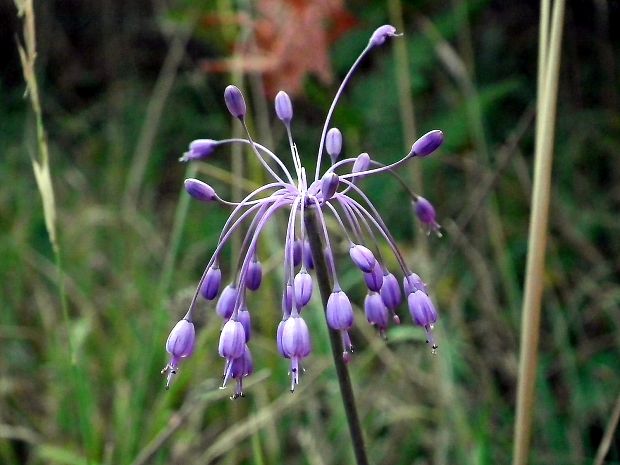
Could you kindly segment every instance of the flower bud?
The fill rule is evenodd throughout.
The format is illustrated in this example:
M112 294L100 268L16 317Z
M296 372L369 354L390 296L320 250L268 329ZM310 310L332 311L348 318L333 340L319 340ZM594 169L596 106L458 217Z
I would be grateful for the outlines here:
M381 45L390 37L394 37L402 35L397 33L395 27L390 25L383 25L376 29L369 40L369 46L374 46Z
M294 295L296 304L299 310L306 305L307 305L311 298L313 290L313 285L311 276L306 271L302 269L294 278Z
M193 178L189 178L184 181L184 185L185 189L190 196L197 200L204 202L210 202L215 201L217 197L213 188L207 184L199 180Z
M323 200L327 200L331 198L336 192L338 188L339 184L339 178L337 174L333 172L327 172L323 177L321 183L321 189L323 197Z
M227 321L222 329L219 342L218 351L221 356L231 361L243 355L243 352L245 348L245 333L244 328L241 322L232 319Z
M353 325L354 317L352 306L349 299L345 293L340 290L331 293L326 306L326 316L328 324L333 330L348 330Z
M352 173L354 174L362 172L367 171L370 165L370 157L368 153L361 153L356 159L353 165L352 169ZM360 178L364 176L363 175L356 177L356 178Z
M302 258L302 250L303 246L301 240L297 239L293 242L293 266L296 267L300 265Z
M194 350L195 334L195 329L193 323L185 319L178 322L169 334L166 344L166 350L171 355L170 360L160 373L166 374L166 389L169 389L171 383L179 368L180 359L191 356Z
M179 161L185 161L202 160L208 158L214 151L218 144L218 142L214 140L210 139L198 139L191 142L189 146L189 150L183 154Z
M278 325L277 330L276 340L278 352L282 357L288 358L288 357L284 351L282 343L282 338L284 327L285 324L288 318L280 321Z
M228 85L225 90L224 95L225 102L228 109L232 116L242 119L246 113L246 105L242 94L239 88L233 85Z
M370 291L379 292L383 284L383 272L381 266L377 260L372 270L372 271L368 273L364 273L364 279L367 286Z
M304 249L303 254L303 258L304 266L309 270L315 269L314 268L314 263L311 248L309 243L306 239L303 244Z
M374 256L370 250L364 246L357 244L353 244L349 250L350 256L356 266L366 273L370 273L373 269L375 265L376 261Z
M425 283L421 279L416 273L411 273L411 274L403 278L403 287L407 296L418 289L428 295L427 289Z
M365 314L369 323L376 326L382 332L387 328L388 324L389 312L380 295L376 292L369 292L364 301Z
M292 119L293 113L292 104L290 98L287 93L283 91L279 91L275 98L275 108L277 116L281 121L288 125Z
M435 151L443 142L444 138L443 134L441 130L433 130L428 132L415 141L412 147L411 156L415 156L424 157L429 155Z
M281 302L283 314L287 315L287 316L291 314L292 308L293 295L294 291L293 290L293 285L287 284L283 292L282 298L282 302Z
M238 320L242 325L244 329L245 339L246 344L250 340L251 336L251 318L250 313L247 308L243 307L238 313Z
M234 310L238 292L236 287L231 283L225 287L220 296L216 304L216 312L222 319L226 319L230 318Z
M168 337L166 344L166 351L175 359L184 358L192 355L194 349L195 335L195 331L194 324L186 319L181 319L174 327Z
M308 327L302 317L298 316L289 317L284 323L282 330L282 351L287 358L303 358L308 356L311 351L311 345Z
M429 201L419 195L415 201L415 212L417 217L423 224L424 229L426 229L429 234L432 230L441 238L441 234L440 230L441 226L437 223L435 210L433 206Z
M214 300L218 293L221 283L221 270L215 264L208 269L200 288L200 294L207 300Z
M437 320L438 316L437 312L431 300L425 293L420 290L418 290L408 295L408 305L411 316L415 324L423 327L434 324Z
M332 160L332 164L336 162L340 154L342 147L342 136L341 131L337 128L331 128L327 133L325 142L326 150Z
M255 291L259 288L262 281L262 267L261 262L253 258L248 265L246 272L245 278L245 282L248 289Z
M383 285L380 291L381 298L388 309L393 310L397 308L400 304L401 300L401 293L398 281L392 273L388 273L383 276Z

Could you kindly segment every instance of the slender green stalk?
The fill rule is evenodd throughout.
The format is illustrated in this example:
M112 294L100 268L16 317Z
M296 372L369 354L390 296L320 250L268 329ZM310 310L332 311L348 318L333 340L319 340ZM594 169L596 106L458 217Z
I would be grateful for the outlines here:
M330 343L344 408L350 432L357 465L369 465L364 440L351 382L347 367L343 359L343 347L338 333L330 329L329 333ZM315 271L324 309L326 309L327 302L331 292L331 286L320 237L320 233L315 214L311 211L306 211L304 220L315 267Z
M525 465L528 459L534 403L534 390L536 378L542 294L544 281L545 255L547 236L548 214L550 198L551 176L561 44L565 4L563 0L556 0L554 6L549 44L540 48L541 53L545 53L546 59L540 61L539 78L544 82L538 88L543 91L538 97L537 131L536 136L534 178L529 236L528 240L529 246L526 269L525 288L522 312L520 357L514 441L513 465ZM547 30L545 23L545 0L541 4L541 41Z
M37 155L31 155L31 160L36 182L42 201L44 218L49 240L55 259L58 289L63 323L65 327L67 347L70 362L72 393L77 400L76 405L77 429L81 436L87 463L96 446L88 413L89 407L84 401L88 395L88 390L85 382L86 378L84 373L78 364L77 353L72 335L65 284L65 275L56 222L56 204L50 166L49 149L43 118L35 67L37 52L36 43L35 11L32 0L15 0L18 11L18 16L23 18L23 45L18 44L18 50L27 92L35 118Z

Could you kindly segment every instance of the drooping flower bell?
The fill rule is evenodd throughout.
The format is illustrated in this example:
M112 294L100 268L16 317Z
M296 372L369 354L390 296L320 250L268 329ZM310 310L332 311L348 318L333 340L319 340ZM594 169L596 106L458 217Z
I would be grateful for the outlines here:
M173 328L168 337L166 344L166 350L170 355L170 360L161 372L166 375L166 387L168 390L173 378L177 374L181 359L191 356L194 350L195 336L195 330L194 325L189 319L182 319Z
M427 294L420 290L417 290L409 294L408 301L409 310L414 323L424 328L427 336L427 342L431 345L433 353L435 353L438 347L433 337L432 330L438 318L437 312L433 304Z
M423 226L427 233L434 232L437 236L441 237L441 231L440 233L441 226L437 223L435 210L433 206L429 201L419 195L415 201L415 211L416 215Z
M192 142L182 161L204 160L232 144L241 144L257 159L271 179L238 202L224 200L211 186L198 179L187 179L184 186L191 197L202 202L214 203L233 209L222 229L212 257L207 264L185 318L174 328L166 347L172 358L164 371L168 374L168 383L177 370L180 359L192 354L195 336L191 316L197 310L198 296L215 303L215 312L224 322L219 341L219 354L225 359L223 385L233 378L237 383L232 398L243 396L242 380L254 371L249 346L251 335L252 292L261 287L263 270L258 254L260 237L271 220L284 211L288 219L283 239L282 267L284 283L281 293L281 315L277 316L276 346L280 355L290 361L291 391L300 382L301 362L311 354L311 335L301 314L310 303L314 288L313 273L326 273L322 265L324 260L332 290L325 311L329 329L340 332L344 361L350 361L352 346L349 334L355 320L353 305L340 285L338 277L339 258L330 238L332 223L345 242L353 265L361 271L368 293L363 304L366 318L385 337L391 314L393 322L399 323L397 312L402 300L402 291L397 278L386 266L382 253L386 244L399 266L410 311L415 324L423 327L434 351L436 347L431 330L438 317L420 277L411 271L377 208L362 189L365 179L377 175L392 175L405 184L396 172L399 167L412 160L420 160L436 151L443 141L443 133L438 130L428 132L413 143L411 151L395 161L385 164L365 152L347 159L342 150L342 132L332 125L331 117L343 91L363 57L399 34L392 25L384 25L376 29L337 91L324 122L319 141L314 173L307 173L292 135L293 104L287 93L280 90L274 101L275 115L285 126L291 162L287 164L274 151L253 140L246 122L248 110L242 91L234 85L226 87L223 97L227 108L246 136L222 140L200 139ZM243 230L246 234L239 248L238 264L226 286L222 289L222 272L219 267L219 258L235 233ZM417 217L432 230L438 230L433 206L405 185L405 194L415 204ZM304 219L309 214L317 219L322 257L313 257ZM324 152L329 156L331 163L325 163Z

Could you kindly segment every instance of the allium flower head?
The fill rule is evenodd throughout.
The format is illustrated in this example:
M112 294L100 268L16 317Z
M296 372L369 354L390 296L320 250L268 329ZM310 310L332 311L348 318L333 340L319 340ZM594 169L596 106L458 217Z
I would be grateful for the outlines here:
M245 145L266 171L269 181L238 202L223 200L208 183L189 178L185 184L187 192L197 200L218 204L233 209L221 231L218 242L201 278L181 329L174 328L173 333L183 335L184 344L166 345L172 357L166 371L176 370L179 358L191 355L194 340L191 316L196 309L199 295L210 301L216 299L215 313L224 320L219 343L219 353L225 360L223 386L232 378L237 382L233 398L242 396L242 380L252 372L253 366L248 344L251 334L252 294L261 285L263 274L259 251L259 240L266 227L280 213L286 213L286 228L282 235L284 253L282 260L284 280L281 295L281 317L277 318L276 344L278 352L290 362L291 390L300 382L301 362L311 354L311 335L301 313L306 312L312 297L316 273L320 273L321 283L329 279L332 290L325 309L327 322L331 330L340 332L344 361L350 360L352 347L349 333L355 322L353 305L339 283L337 266L354 266L360 271L369 292L364 303L366 319L384 335L387 330L390 314L395 324L400 321L396 312L401 304L402 292L394 271L389 270L382 254L382 243L387 245L400 269L401 276L408 277L405 286L410 311L415 324L424 328L435 350L431 329L438 316L423 287L412 278L416 274L411 271L377 208L363 190L364 179L378 175L392 175L401 180L395 171L409 161L425 157L436 150L443 140L443 133L437 130L427 133L414 143L411 151L395 161L384 164L365 152L355 156L348 156L343 148L341 131L331 125L332 114L346 86L364 57L379 46L400 35L393 26L383 25L376 30L342 82L327 113L319 140L314 174L307 172L292 135L293 103L283 90L275 98L275 115L285 125L291 162L287 163L273 151L253 139L246 124L248 110L241 89L230 84L224 91L224 101L230 113L243 128L246 137L221 140L203 139L192 142L182 161L199 160L213 156L217 149L233 144ZM228 284L220 291L223 276L218 264L223 249L237 231L245 231L245 237L239 249L238 266ZM406 193L416 205L416 212L421 221L434 228L434 208L431 216L425 200L406 187ZM319 229L318 237L312 236L314 248L319 243L321 256L313 256L305 220L310 214ZM339 260L341 250L348 250L350 260ZM325 163L324 152L331 158L331 164ZM329 231L328 225L336 225L336 231ZM323 257L327 268L327 277L323 266Z

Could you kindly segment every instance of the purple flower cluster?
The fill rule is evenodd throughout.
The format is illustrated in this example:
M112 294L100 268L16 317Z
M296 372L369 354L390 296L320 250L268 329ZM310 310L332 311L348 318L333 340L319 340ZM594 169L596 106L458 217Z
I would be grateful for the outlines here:
M251 319L247 299L248 291L256 291L261 286L263 271L258 252L258 239L267 224L279 211L288 211L288 220L284 242L284 288L282 294L282 318L277 327L277 348L281 356L290 360L291 392L298 383L303 360L311 354L311 336L302 314L313 296L314 286L312 274L314 263L303 218L311 210L317 217L332 289L325 311L329 327L341 334L344 361L349 361L352 346L349 334L355 319L351 301L339 284L333 247L328 232L326 215L333 217L347 243L351 261L362 273L368 292L364 301L365 318L384 336L390 319L397 324L401 322L396 312L405 295L413 322L424 328L434 353L437 347L432 332L437 313L420 277L409 269L390 232L373 203L359 186L360 181L371 175L392 174L402 181L394 171L410 159L427 157L443 143L443 133L438 130L431 131L419 138L404 157L388 165L373 160L368 153L340 160L344 141L341 131L334 127L329 128L331 116L345 86L365 55L388 39L399 35L393 26L385 25L377 29L345 77L329 109L321 135L314 178L309 180L291 133L293 106L288 95L280 90L275 99L275 113L286 129L294 172L290 170L275 153L252 139L245 122L247 109L243 95L237 87L229 85L224 92L225 103L231 115L239 120L245 130L246 138L220 140L204 139L193 141L181 161L203 160L211 156L220 145L246 144L273 179L249 194L240 202L231 202L221 199L212 187L196 179L187 179L184 186L191 197L202 202L216 202L233 209L221 232L217 246L203 274L187 313L171 332L166 345L171 360L163 371L167 376L167 387L178 370L180 360L193 354L195 335L192 317L199 295L208 301L216 300L215 311L224 322L219 343L219 353L225 362L222 388L232 379L236 380L235 398L243 395L242 380L253 372L252 358L248 345L251 338ZM244 226L247 231L240 249L239 265L233 279L223 287L219 260L220 254L234 232ZM407 188L419 219L430 230L439 230L433 205ZM387 243L404 276L402 290L398 279L387 267L378 245L380 239ZM329 156L332 164L320 175L324 150Z

